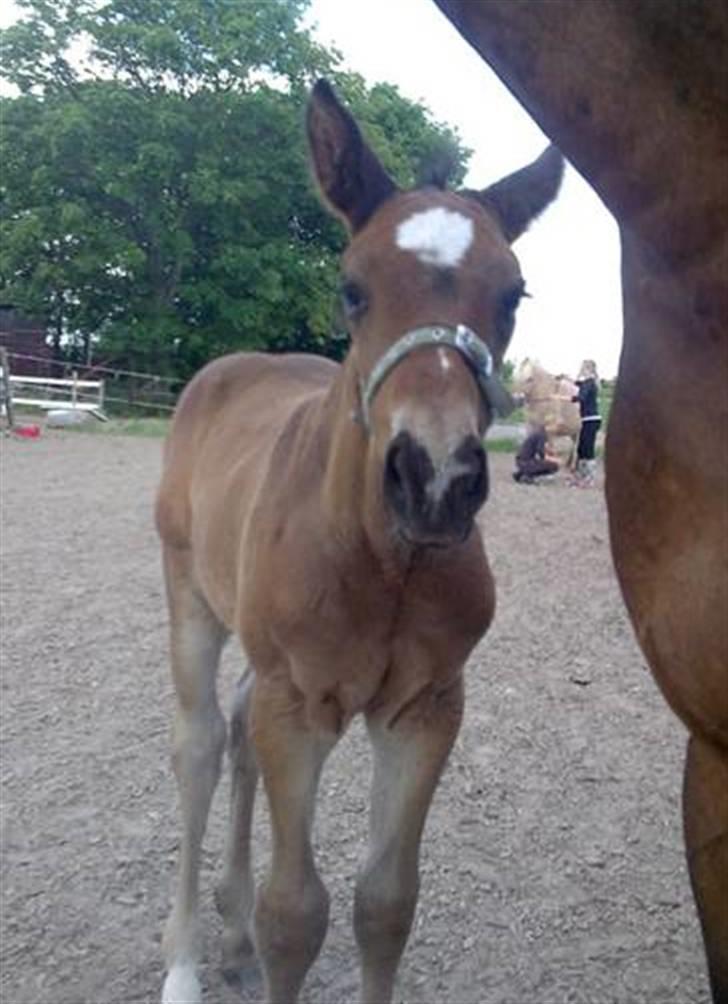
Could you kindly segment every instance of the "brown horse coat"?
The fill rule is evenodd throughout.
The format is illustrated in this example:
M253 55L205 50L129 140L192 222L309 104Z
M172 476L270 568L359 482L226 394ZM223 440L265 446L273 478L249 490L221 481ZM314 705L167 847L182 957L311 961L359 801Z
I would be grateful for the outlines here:
M724 0L548 0L436 0L440 8L483 56L595 189L620 223L625 339L606 446L607 492L612 550L620 584L638 639L664 695L691 732L685 779L684 815L689 867L704 932L714 999L728 1003L728 58L728 6Z
M228 633L237 633L252 667L242 683L231 726L232 826L218 903L224 921L223 964L236 979L249 964L253 935L269 1002L293 1002L322 943L328 920L328 896L315 866L311 837L317 784L324 760L354 714L364 713L374 750L369 851L356 885L354 923L362 970L362 998L371 1004L389 1002L417 900L419 842L432 795L461 721L464 662L494 616L494 587L475 517L489 490L483 438L496 401L506 398L492 368L503 358L524 284L509 244L555 196L563 169L560 154L550 148L535 163L482 193L398 191L327 84L319 82L309 103L308 132L315 174L327 203L344 219L352 236L342 261L342 300L353 344L342 367L315 357L238 354L212 362L191 382L180 401L166 447L157 511L170 609L172 666L177 700L174 755L183 824L178 891L165 934L165 1004L200 1002L198 914L199 857L209 805L218 777L227 728L217 702L215 679L221 646ZM250 862L250 822L259 769L270 807L273 852L270 871L255 897Z

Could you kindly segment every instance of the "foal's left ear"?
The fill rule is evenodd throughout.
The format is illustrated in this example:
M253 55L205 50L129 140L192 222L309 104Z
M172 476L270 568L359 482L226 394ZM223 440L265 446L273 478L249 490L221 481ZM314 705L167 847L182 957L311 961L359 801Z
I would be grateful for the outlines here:
M363 226L380 204L396 190L396 186L364 140L353 117L341 104L327 80L319 80L312 90L307 111L307 132L315 176L325 200L334 211L343 218L352 233Z
M533 220L545 209L558 193L564 170L564 160L558 149L552 144L530 165L502 179L483 191L471 194L496 216L502 227L506 239L511 243L523 234Z

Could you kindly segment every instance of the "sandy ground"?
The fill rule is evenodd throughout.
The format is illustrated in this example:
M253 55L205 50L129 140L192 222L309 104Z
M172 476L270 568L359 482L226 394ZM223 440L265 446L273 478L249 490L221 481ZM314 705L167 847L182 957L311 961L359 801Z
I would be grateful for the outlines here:
M466 721L432 810L424 843L421 905L400 973L397 1001L413 1004L707 1003L704 963L682 855L679 813L683 729L664 706L632 638L611 569L602 492L570 490L561 482L535 487L516 486L510 479L510 457L491 457L494 486L482 523L500 592L496 623L469 663ZM0 998L4 1004L123 1004L158 1001L161 983L160 934L170 901L177 846L175 794L168 753L172 698L166 659L165 609L151 509L160 460L160 441L47 432L39 441L2 442L2 921ZM332 756L323 779L316 835L321 871L333 896L329 936L302 994L307 1004L356 1001L357 969L350 923L353 878L364 848L369 757L363 730L356 724ZM209 1004L230 1004L241 999L219 977L218 921L211 902L226 817L225 781L213 808L204 861L204 915L209 931L204 980ZM233 645L226 652L222 685L228 698L242 662ZM258 807L258 867L264 867L268 849L264 810Z

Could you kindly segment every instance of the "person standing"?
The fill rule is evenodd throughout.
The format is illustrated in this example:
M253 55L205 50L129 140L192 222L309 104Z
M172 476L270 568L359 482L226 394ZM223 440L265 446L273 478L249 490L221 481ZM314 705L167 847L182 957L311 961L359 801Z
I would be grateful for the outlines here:
M601 417L599 411L598 391L599 393L597 368L594 360L584 360L575 381L579 392L571 399L579 405L581 421L580 433L577 448L577 464L573 484L586 487L594 483L596 467L595 450L597 434L601 426Z

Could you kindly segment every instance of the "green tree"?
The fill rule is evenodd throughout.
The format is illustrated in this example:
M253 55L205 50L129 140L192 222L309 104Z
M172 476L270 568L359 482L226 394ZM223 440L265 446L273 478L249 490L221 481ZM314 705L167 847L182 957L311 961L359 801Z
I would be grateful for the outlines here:
M271 0L250 3L225 0L17 0L26 15L0 36L0 64L5 67L4 76L24 93L31 91L46 93L75 87L89 73L153 93L172 90L186 96L204 87L215 91L248 90L262 74L279 78L292 86L302 87L332 66L332 56L315 43L299 24L310 0ZM87 49L90 70L71 55L81 39Z
M0 270L4 299L47 317L57 342L75 338L81 351L88 352L92 335L102 354L136 368L185 376L212 356L238 347L313 350L339 356L344 344L332 334L332 301L344 231L320 206L309 177L303 130L304 97L312 78L326 72L346 96L389 169L402 184L412 184L418 161L448 151L461 177L467 153L450 130L432 121L425 108L404 100L392 86L383 84L367 89L360 77L338 70L336 54L323 52L298 25L305 0L235 5L211 0L110 0L106 3L24 0L28 18L0 35L0 58L21 95L1 102ZM95 71L83 72L67 53L83 31Z

